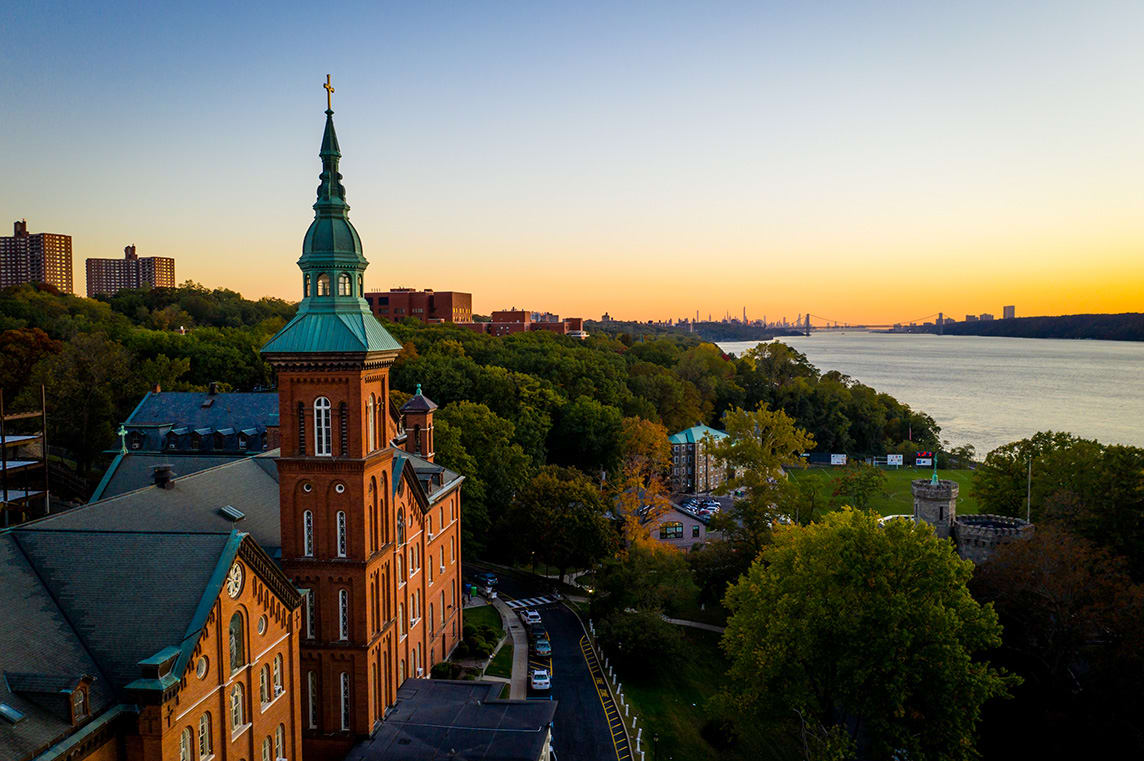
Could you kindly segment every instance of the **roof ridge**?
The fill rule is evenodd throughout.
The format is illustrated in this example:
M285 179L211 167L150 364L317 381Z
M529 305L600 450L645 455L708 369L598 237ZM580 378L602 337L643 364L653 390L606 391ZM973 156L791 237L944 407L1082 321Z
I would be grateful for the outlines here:
M18 533L51 533L55 534L78 533L128 534L190 536L207 535L229 535L231 531L222 530L216 531L186 531L147 529L113 529L91 528L26 528L27 524L22 524L8 528L7 532Z

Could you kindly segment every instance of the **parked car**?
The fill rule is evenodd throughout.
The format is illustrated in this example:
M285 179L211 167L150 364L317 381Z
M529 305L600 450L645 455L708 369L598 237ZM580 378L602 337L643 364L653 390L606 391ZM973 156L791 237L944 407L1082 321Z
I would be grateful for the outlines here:
M550 641L545 637L538 637L534 643L534 651L537 656L550 656L552 651Z
M488 572L481 572L476 574L476 579L481 586L490 587L495 587L498 583L498 578L494 573Z
M530 679L531 688L534 690L549 690L551 686L551 682L549 673L547 669L539 668L533 670Z
M531 624L527 624L527 630L528 636L534 639L538 639L543 638L547 639L548 635L546 630L542 623L533 623Z
M521 616L526 624L537 624L541 623L541 616L537 610L530 609L522 612Z

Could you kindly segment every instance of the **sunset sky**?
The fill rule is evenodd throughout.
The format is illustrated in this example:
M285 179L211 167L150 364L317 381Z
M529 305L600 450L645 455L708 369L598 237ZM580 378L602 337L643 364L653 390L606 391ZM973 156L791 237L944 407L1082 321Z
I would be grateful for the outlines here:
M1144 310L1144 6L1143 2L930 3L592 2L177 3L164 10L125 3L7 3L2 68L0 224L27 217L29 230L72 234L77 292L84 293L83 258L116 257L132 242L142 255L175 256L177 277L247 294L299 298L298 256L317 182L327 72L333 75L344 182L368 260L367 288L411 287L471 291L477 313L515 306L574 316L643 319L731 313L775 318L804 312L849 322L904 321L942 311L958 317L1016 304L1018 315Z

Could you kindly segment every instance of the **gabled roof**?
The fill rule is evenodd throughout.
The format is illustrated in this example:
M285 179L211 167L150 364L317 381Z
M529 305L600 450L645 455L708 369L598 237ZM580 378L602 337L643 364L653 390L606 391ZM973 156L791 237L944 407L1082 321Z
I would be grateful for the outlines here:
M160 465L171 465L174 476L184 476L230 463L240 459L247 459L254 455L196 455L177 453L141 452L129 452L125 454L117 454L88 502L96 502L153 485L154 468Z
M695 444L701 442L705 436L709 436L716 440L726 438L728 434L705 425L697 425L676 433L668 437L671 444Z
M442 466L401 450L395 450L393 461L393 496L397 496L398 488L402 483L409 483L416 490L415 494L424 511L458 487L465 478L461 475Z
M418 382L415 394L402 406L400 411L404 413L412 412L415 413L426 413L431 412L437 409L438 405L423 395L421 391L421 384Z
M245 515L240 527L273 557L279 557L281 544L278 478L276 461L277 449L259 456L237 460L189 475L176 475L169 490L151 485L77 508L41 518L23 525L65 529L104 529L126 531L151 530L164 531L227 532L234 528L234 522L218 512L221 507L231 504ZM180 459L172 462L178 474Z

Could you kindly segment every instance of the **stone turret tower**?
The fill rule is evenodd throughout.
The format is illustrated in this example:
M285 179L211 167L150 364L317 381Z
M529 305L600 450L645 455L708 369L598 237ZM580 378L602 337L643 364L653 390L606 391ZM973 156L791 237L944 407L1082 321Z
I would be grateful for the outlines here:
M933 479L917 479L912 481L912 492L914 499L914 519L933 525L937 536L943 538L950 538L953 524L956 518L956 502L960 486L954 481L936 479L936 473Z

